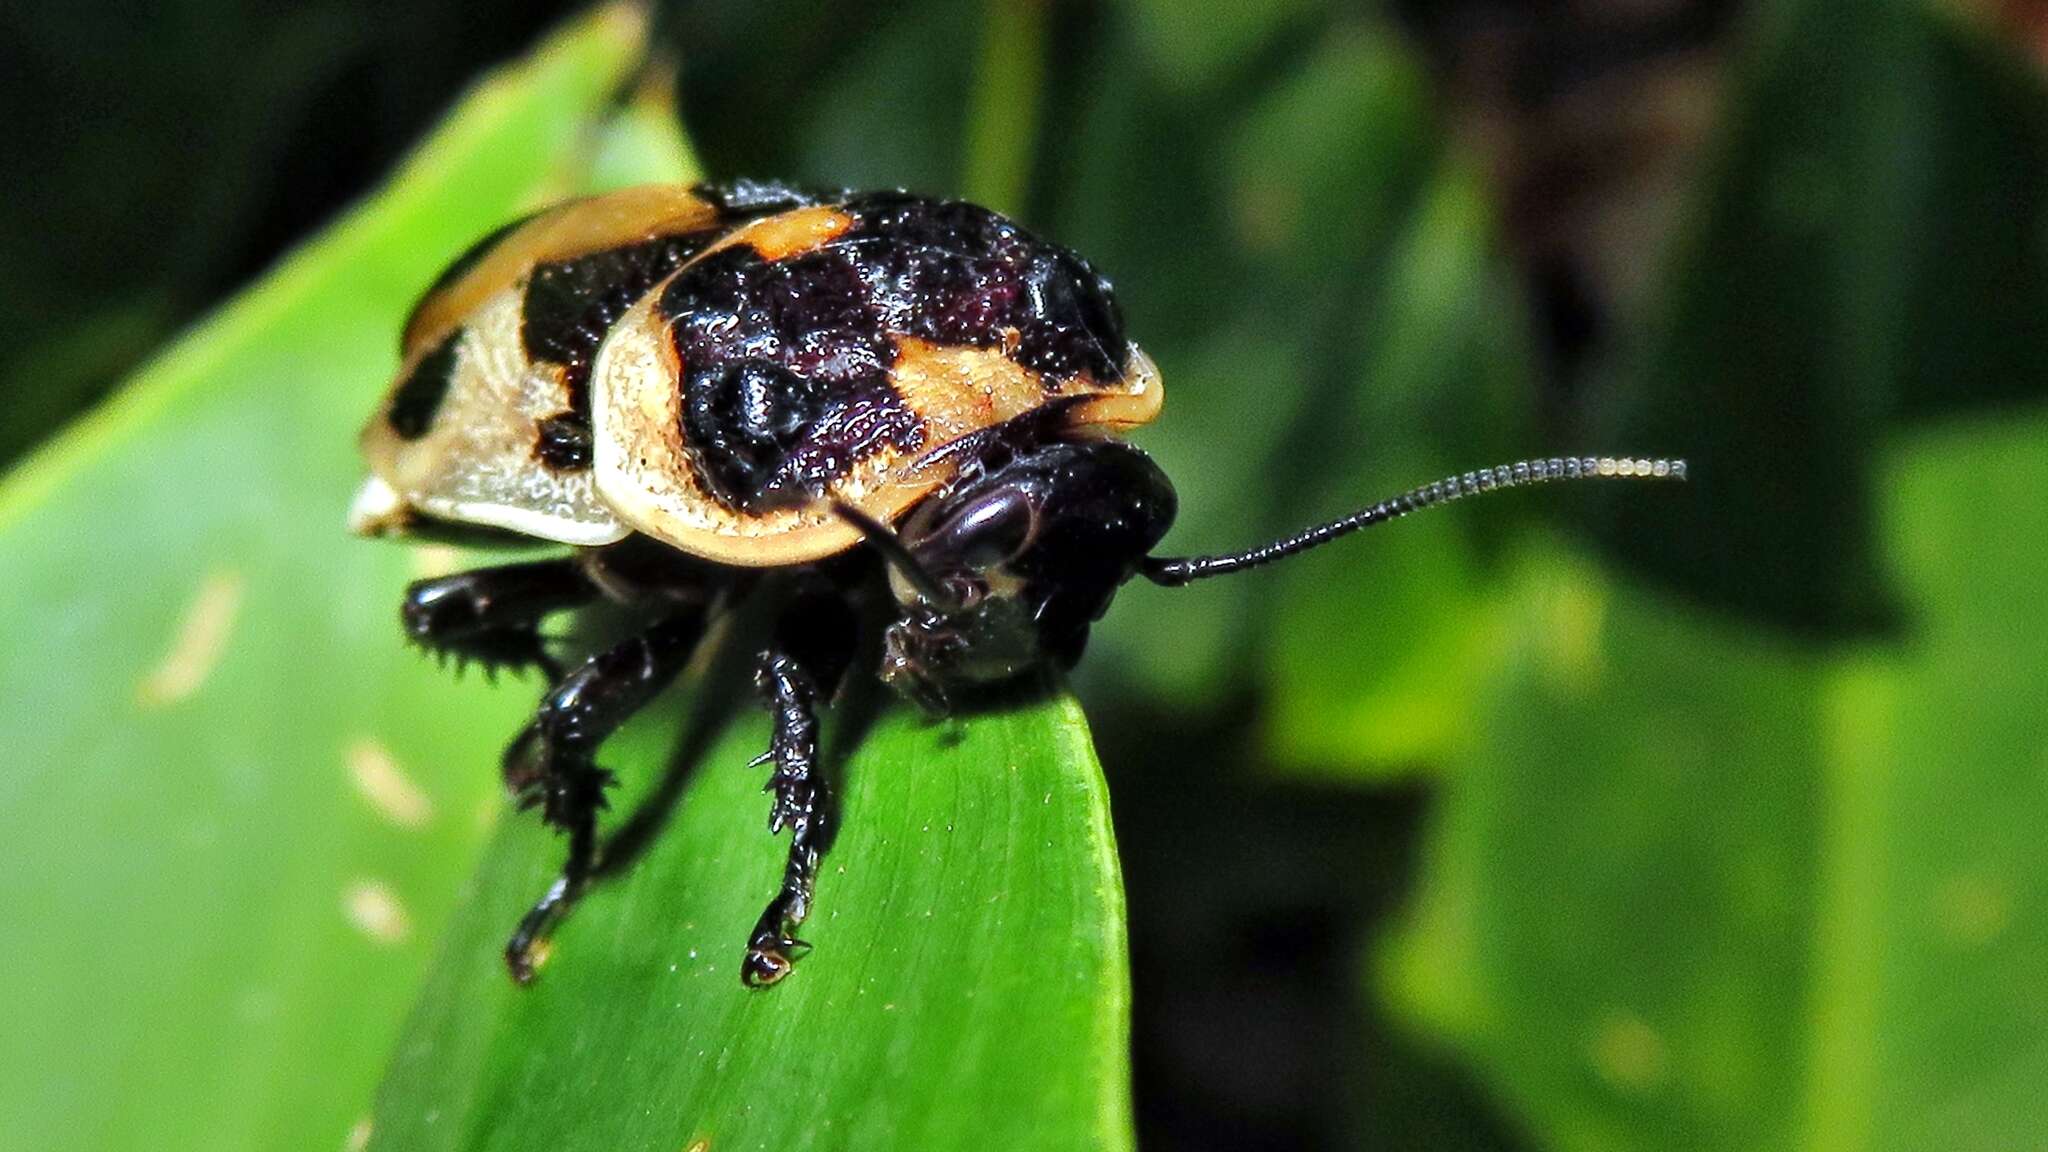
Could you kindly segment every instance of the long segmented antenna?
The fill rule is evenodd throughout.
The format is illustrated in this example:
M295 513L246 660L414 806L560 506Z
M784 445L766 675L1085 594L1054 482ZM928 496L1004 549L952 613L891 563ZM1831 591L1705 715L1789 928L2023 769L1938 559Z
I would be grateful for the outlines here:
M943 613L957 608L956 601L906 547L896 533L889 526L844 502L835 501L832 506L834 513L860 531L868 544L879 552L886 561L899 571L927 604Z
M1621 478L1685 480L1687 463L1682 459L1612 457L1556 457L1522 461L1449 477L1380 502L1354 514L1305 530L1295 535L1238 553L1188 557L1152 557L1142 561L1140 572L1153 583L1170 587L1253 568L1311 549L1348 534L1429 507L1454 501L1472 494L1562 480Z

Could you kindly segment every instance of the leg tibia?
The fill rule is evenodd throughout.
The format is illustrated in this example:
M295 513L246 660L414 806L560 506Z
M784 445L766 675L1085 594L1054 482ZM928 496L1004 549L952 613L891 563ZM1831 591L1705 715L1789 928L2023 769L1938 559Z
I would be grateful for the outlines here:
M791 837L781 885L757 922L741 965L742 981L757 988L778 982L807 947L794 933L809 913L819 857L828 837L828 807L818 766L818 704L843 674L854 644L853 620L842 602L828 599L796 603L778 628L776 646L762 655L756 681L774 719L770 750L757 763L772 761L775 767L766 789L775 794L768 823L772 834L789 828Z
M536 956L549 933L583 891L597 862L596 816L605 806L605 789L612 777L594 761L597 749L607 737L669 684L687 663L704 627L701 612L667 620L592 658L562 678L542 702L535 718L507 748L504 767L507 782L524 807L539 807L546 821L569 835L568 855L562 875L522 921L506 947L507 964L516 980L531 980Z

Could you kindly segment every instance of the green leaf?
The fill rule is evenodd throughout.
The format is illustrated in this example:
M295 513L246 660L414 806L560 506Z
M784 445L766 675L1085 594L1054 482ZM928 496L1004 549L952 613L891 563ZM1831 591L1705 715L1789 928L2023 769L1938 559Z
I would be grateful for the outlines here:
M637 93L602 125L582 183L586 191L599 192L649 183L686 182L701 178L702 169L690 140L685 136L675 103L675 79L666 69L650 68Z
M1475 517L1514 509L1471 504L1418 517L1299 559L1273 573L1275 603L1267 664L1272 689L1265 723L1269 750L1285 768L1350 777L1434 767L1465 737L1470 697L1501 656L1497 598L1488 593L1471 525ZM1496 262L1492 221L1481 186L1466 164L1448 163L1414 214L1375 296L1383 305L1367 330L1368 353L1355 394L1331 412L1332 444L1371 444L1370 454L1335 448L1316 457L1349 464L1295 515L1304 524L1336 516L1442 476L1537 452L1530 435L1505 432L1525 425L1531 385L1517 300ZM1514 501L1525 511L1543 498Z
M150 366L111 403L26 462L0 490L0 583L8 603L0 639L1 732L11 763L0 793L0 831L17 863L0 887L9 956L0 976L10 1021L0 1033L0 1146L25 1148L340 1148L359 1119L411 992L497 802L489 759L519 710L519 694L451 683L398 645L393 598L421 558L345 538L342 517L360 473L353 434L394 366L398 318L446 258L526 204L568 157L641 52L641 22L626 9L606 8L550 41L530 60L483 83L393 181Z
M2037 830L2048 820L2048 723L2037 694L2048 668L2048 614L2035 591L2048 579L2048 528L2014 513L2048 485L2048 422L2038 417L2004 426L1975 425L1916 442L1881 473L1883 544L1917 619L1908 643L1831 658L1758 638L1723 619L1693 616L1553 556L1532 567L1515 665L1476 724L1486 737L1455 769L1416 922L1384 965L1389 989L1414 1018L1453 1038L1552 1147L1999 1149L2024 1145L2048 1122L2038 1085L2048 1076L2048 1009L2038 975L2048 969L2048 866Z
M2048 679L2048 615L2037 594L2048 574L2048 528L2013 511L2035 503L2048 480L2048 421L2038 416L2006 425L1967 424L1920 440L1888 469L1884 503L1887 549L1914 604L1923 606L1909 645L1846 662L1829 677L1825 789L1831 817L1821 842L1822 903L1805 1133L1812 1147L1995 1149L2023 1146L2048 1127L2048 1100L2036 1089L2048 1075L2048 1006L2039 975L2048 969L2048 858L2039 833L2048 819L2048 721L2038 690Z
M1034 0L984 0L980 60L966 136L961 181L967 199L1010 215L1019 214L1025 201L1038 140L1047 46L1048 7Z
M1917 0L1779 0L1765 14L1696 204L1663 277L1663 298L1595 415L1601 442L1631 451L1691 457L1691 498L1679 505L1603 492L1598 527L1611 552L1700 598L1795 631L1852 633L1895 622L1897 599L1877 555L1874 474L1886 432L1904 422L2048 395L2048 336L2038 322L2048 302L2048 92L2037 73L1957 28Z
M1644 454L1687 456L1694 466L1690 498L1674 509L1613 496L1601 527L1613 550L1694 594L1780 624L1813 630L1869 628L1889 615L1894 600L1876 560L1867 445L1875 442L1896 391L1906 255L1917 207L1917 157L1930 130L1924 80L1905 0L1785 0L1767 7L1695 204L1663 272L1662 298L1642 331L1636 371L1616 380L1598 439Z
M1383 334L1369 318L1398 279L1391 271L1406 223L1429 202L1436 150L1421 70L1390 28L1346 22L1320 37L1296 73L1214 113L1221 123L1206 125L1142 86L1138 69L1112 73L1079 145L1086 149L1079 188L1123 185L1123 197L1075 197L1068 239L1113 272L1132 317L1130 331L1162 364L1169 398L1163 418L1134 437L1175 480L1181 509L1164 549L1180 554L1235 549L1300 526L1327 500L1356 505L1348 468L1413 435L1414 426L1371 419L1387 412L1362 378ZM1204 707L1227 691L1247 687L1244 653L1263 642L1266 622L1282 599L1273 581L1257 577L1123 597L1101 626L1082 679L1130 683ZM1319 600L1352 603L1356 586L1340 582L1317 590Z
M1796 1118L1792 1103L1814 879L1811 871L1822 686L1819 668L1748 633L1678 613L1673 605L1617 590L1591 568L1553 557L1538 566L1510 612L1511 669L1470 720L1476 746L1449 764L1443 815L1432 837L1417 931L1396 952L1391 992L1399 1004L1457 1042L1505 1097L1559 1148L1769 1146Z
M514 988L502 969L504 935L559 867L561 846L527 819L508 823L489 852L473 897L461 910L377 1103L372 1149L870 1148L1129 1148L1128 997L1122 894L1103 781L1078 707L1058 699L939 724L894 709L861 741L844 769L842 831L822 867L815 910L803 933L815 948L779 986L754 992L740 986L737 963L752 925L779 878L785 841L764 832L763 770L747 766L767 740L765 724L751 714L704 754L670 819L623 875L596 887L556 935L550 961L532 987ZM662 743L642 727L606 758L628 774L626 795L647 795Z
M1746 88L1730 99L1731 125L1628 391L1609 394L1605 441L1693 455L1695 480L1677 501L1604 493L1603 540L1688 593L1740 614L1712 615L1630 587L1555 552L1532 557L1507 612L1509 662L1462 725L1474 739L1453 758L1413 924L1381 958L1381 983L1412 1020L1450 1039L1545 1143L1565 1150L1633 1147L1873 1149L2013 1147L2040 1131L2048 1017L2035 974L2048 969L2048 899L2037 835L2048 809L2040 768L2048 737L2038 698L2048 617L2039 606L2048 536L2018 510L2039 502L2048 432L2039 416L1925 432L1924 421L2042 395L2039 327L2016 320L2042 309L2040 84L1915 5L1802 1L1770 7ZM1756 624L1839 629L1896 620L1896 639L1855 648L1794 644Z
M1901 389L1902 412L1911 417L1937 416L2004 403L2038 401L2048 394L2048 326L2036 322L2048 303L2048 141L2048 92L2037 60L1991 42L1977 30L1929 17L1930 122L1940 127L1925 156L1924 217L1912 228L1911 352Z
M1130 7L1138 26L1137 43L1142 46L1146 68L1171 88L1184 91L1217 85L1235 70L1241 70L1289 26L1313 22L1319 15L1312 0L1247 0L1226 5L1188 5L1166 0L1142 0Z

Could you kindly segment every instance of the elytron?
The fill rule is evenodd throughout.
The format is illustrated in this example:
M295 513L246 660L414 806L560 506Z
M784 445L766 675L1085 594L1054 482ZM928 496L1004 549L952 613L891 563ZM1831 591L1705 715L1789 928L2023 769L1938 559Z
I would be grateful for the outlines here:
M595 760L601 743L682 671L710 625L745 601L764 598L776 618L757 678L772 718L769 830L791 832L784 875L745 946L743 982L770 985L790 972L826 833L816 716L850 674L874 674L930 711L1049 663L1071 666L1119 587L1135 575L1167 587L1257 566L1428 505L1495 488L1597 476L1684 477L1684 462L1600 457L1536 460L1454 476L1244 553L1191 557L1154 556L1176 513L1175 489L1148 456L1119 437L1160 413L1161 374L1128 337L1109 282L1080 257L979 206L894 192L815 193L771 183L645 187L569 202L513 222L477 243L434 281L403 326L400 372L360 439L370 472L350 514L357 533L554 542L569 554L418 581L406 591L401 620L411 640L441 655L543 674L547 692L502 759L509 790L568 838L563 872L516 928L505 951L514 978L529 981L549 933L590 882L600 851L596 824L611 777ZM568 667L540 629L546 618L603 601L636 621L631 636Z

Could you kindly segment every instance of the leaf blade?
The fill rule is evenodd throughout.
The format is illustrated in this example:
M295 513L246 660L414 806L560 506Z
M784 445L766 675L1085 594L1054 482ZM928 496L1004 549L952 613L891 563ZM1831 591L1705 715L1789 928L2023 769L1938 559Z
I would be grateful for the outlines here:
M804 932L816 949L785 982L766 992L742 989L736 963L754 917L774 886L784 842L764 834L760 771L743 767L766 742L761 722L736 724L703 760L671 821L626 874L595 888L559 933L551 962L532 988L512 988L498 958L504 932L559 865L558 847L525 822L506 828L488 856L475 901L463 910L377 1103L373 1149L690 1147L969 1147L1129 1147L1128 986L1121 892L1104 786L1077 706L1060 697L1015 710L936 725L891 711L851 756L842 834L823 866L816 909ZM622 768L651 758L610 756Z
M19 768L0 789L0 827L31 864L0 890L0 916L31 929L12 941L4 987L17 1012L0 1046L0 1144L39 1147L339 1147L357 1117L431 933L482 833L472 814L493 786L476 770L504 704L435 680L396 644L390 599L409 569L402 553L347 541L340 520L360 470L350 439L392 364L396 319L441 261L536 192L640 53L642 23L628 8L607 8L556 36L533 60L491 78L415 156L388 193L357 208L147 368L107 406L28 461L0 488L0 564L10 597L0 681L19 703L0 722ZM477 720L427 732L406 721L423 707Z
M1556 558L1530 566L1516 661L1488 699L1482 739L1454 764L1444 817L1432 835L1430 878L1413 921L1382 958L1382 985L1411 1018L1452 1039L1556 1147L1598 1149L1623 1143L1706 1148L2002 1148L2039 1127L2045 1017L2031 977L2048 957L2037 828L2048 812L2038 766L2048 733L2034 700L2048 624L2028 593L2043 579L2041 531L2003 512L2040 489L2048 427L2038 418L1927 437L1900 452L1884 474L1886 541L1919 616L1914 645L1829 656L1768 642L1721 619L1691 617Z

